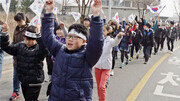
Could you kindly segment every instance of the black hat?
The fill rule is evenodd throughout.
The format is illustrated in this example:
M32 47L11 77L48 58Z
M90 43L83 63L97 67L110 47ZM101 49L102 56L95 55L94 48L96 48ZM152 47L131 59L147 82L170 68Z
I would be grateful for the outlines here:
M90 23L90 18L85 18L84 21L89 21Z
M170 24L174 25L174 21L170 21Z
M146 26L149 28L151 28L151 25L148 23L146 23Z

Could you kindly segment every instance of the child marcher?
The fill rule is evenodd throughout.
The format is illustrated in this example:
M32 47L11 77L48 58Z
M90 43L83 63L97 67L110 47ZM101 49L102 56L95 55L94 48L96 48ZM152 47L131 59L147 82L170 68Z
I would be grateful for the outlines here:
M90 29L90 34L89 38L87 37L88 31L87 33L88 30L84 25L80 24L74 24L70 26L68 31L69 31L68 35L66 37L66 46L65 46L61 43L59 43L54 34L54 15L53 17L54 4L53 0L47 3L46 4L46 14L44 14L44 18L42 20L42 35L43 41L51 53L55 58L55 59L52 76L52 85L49 98L49 101L92 101L93 76L92 75L92 67L96 64L100 57L102 53L103 43L103 23L100 18L100 13L102 9L102 5L101 0L96 0L92 7L93 16L91 20ZM87 44L86 46L86 42L87 40Z
M118 34L117 35L115 39L111 38L109 35L110 26L108 25L104 25L103 36L104 34L104 43L103 50L102 54L100 58L94 67L95 67L95 75L97 84L97 88L99 99L99 101L105 101L106 93L106 83L109 77L111 68L112 66L112 48L120 43L121 39L121 35L122 36L125 34L121 32Z
M37 28L33 26L29 26L24 36L25 41L17 43L18 44L9 44L9 37L7 33L8 29L7 25L5 23L2 28L1 36L2 42L2 49L6 52L11 55L16 56L17 62L17 67L18 65L17 71L17 75L21 84L21 86L24 98L25 98L25 101L38 101L38 97L41 89L41 85L44 80L43 61L47 53L47 50L46 50L40 37L38 36L41 34L35 34L37 29L37 33L41 32L40 31L40 28L38 31Z
M140 44L142 40L143 35L142 34L141 30L139 30L139 25L140 24L136 23L136 29L133 33L132 42L131 55L131 56L133 60L134 52L134 48L136 52L136 58L138 59L139 58L140 50L140 46L141 48Z
M148 64L147 63L150 57L152 48L153 46L153 31L151 29L151 25L148 23L146 23L145 27L144 25L143 39L142 43L143 47L144 56L145 60L144 64Z
M14 31L13 35L13 39L12 44L14 44L18 43L22 41L24 41L24 35L29 25L29 20L26 16L25 14L20 12L21 13L17 13L14 17L15 22L16 20L17 25ZM17 60L15 56L13 56L13 91L12 96L8 99L11 101L13 101L19 98L20 96L20 83L19 79L17 75L17 67L18 69L17 64Z
M119 45L119 49L121 52L121 63L122 63L120 67L121 68L122 68L126 65L125 64L127 65L129 62L129 58L128 54L130 49L129 50L129 46L131 43L131 36L130 38L131 31L127 31L125 35L124 35L122 40L121 41ZM125 63L124 62L124 57L126 57L126 59L127 59Z

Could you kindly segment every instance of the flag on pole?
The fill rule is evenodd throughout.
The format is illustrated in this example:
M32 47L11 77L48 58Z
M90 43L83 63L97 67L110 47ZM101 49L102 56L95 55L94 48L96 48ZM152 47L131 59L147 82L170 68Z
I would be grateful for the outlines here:
M119 23L119 20L118 11L112 19Z
M159 13L165 6L166 5L153 6L151 7L147 5L147 9L151 10L150 11L150 12L155 13Z
M11 0L3 0L1 1L2 5L2 6L6 14L8 15L10 6Z
M32 20L31 20L29 25L38 26L36 25L41 24L41 20L39 16L36 15Z
M71 12L70 14L74 17L75 21L78 21L80 19L81 15L80 13L76 12Z
M135 15L132 13L128 18L129 22L133 22L135 19L136 15Z
M30 5L30 9L37 15L40 16L42 12L44 4L45 3L41 0L36 0Z

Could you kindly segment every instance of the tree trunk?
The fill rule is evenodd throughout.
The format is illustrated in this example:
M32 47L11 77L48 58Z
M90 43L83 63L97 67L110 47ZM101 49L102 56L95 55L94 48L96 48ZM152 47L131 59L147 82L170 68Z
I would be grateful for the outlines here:
M83 24L83 22L85 17L86 16L82 14L80 18L80 23Z

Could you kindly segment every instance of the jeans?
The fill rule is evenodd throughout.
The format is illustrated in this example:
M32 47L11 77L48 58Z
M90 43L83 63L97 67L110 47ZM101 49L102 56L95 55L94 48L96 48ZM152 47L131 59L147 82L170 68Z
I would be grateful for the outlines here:
M162 38L161 41L161 49L165 48L164 47L164 44L165 38Z
M41 86L33 86L23 85L21 84L23 94L25 101L38 101L39 93L40 95Z
M155 37L155 39L156 45L154 49L154 53L157 53L158 52L161 40L161 38Z
M174 47L174 39L167 38L167 42L168 50L173 51ZM171 48L170 46L171 43Z
M13 92L19 93L20 89L20 83L17 72L17 69L16 68L18 67L14 67L13 78Z
M152 46L144 46L143 50L145 59L145 62L148 62L149 58L151 54Z
M134 48L136 52L137 53L140 49L140 44L138 43L133 43L132 47L131 48L131 56L133 59L134 52Z
M0 77L1 79L2 68L3 58L4 54L2 50L0 48Z

